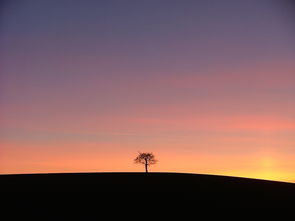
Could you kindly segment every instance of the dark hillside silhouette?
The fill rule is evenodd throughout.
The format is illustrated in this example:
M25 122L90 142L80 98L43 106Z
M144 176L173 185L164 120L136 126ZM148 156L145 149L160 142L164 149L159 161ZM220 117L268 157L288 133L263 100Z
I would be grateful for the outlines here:
M172 200L179 203L175 197L181 195L193 199L195 204L211 207L213 206L230 207L287 207L291 206L295 207L294 203L288 204L295 200L295 184L289 183L271 181L252 179L222 176L192 174L170 173L73 173L66 173L64 174L38 174L16 175L0 175L0 189L2 193L7 192L26 192L31 194L39 192L43 197L46 192L56 193L67 192L72 196L76 196L78 192L83 192L87 195L96 198L95 196L100 197L105 193L108 195L108 199L112 199L112 196L118 197L118 193L134 193L139 196L137 193L150 193L152 198L156 196L159 198L162 194L159 195L154 193L169 193L169 196L173 196ZM65 194L58 194L59 198ZM149 194L144 196L150 197Z

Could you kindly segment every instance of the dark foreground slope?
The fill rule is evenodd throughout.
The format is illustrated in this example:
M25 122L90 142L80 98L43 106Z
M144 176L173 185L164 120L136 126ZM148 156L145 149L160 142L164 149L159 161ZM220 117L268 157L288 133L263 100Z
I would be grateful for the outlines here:
M175 173L87 173L53 173L51 174L31 174L9 175L0 175L0 187L2 192L171 192L210 193L253 193L270 194L275 195L286 194L288 195L295 190L295 184L282 182L243 178L224 176L195 174Z
M124 198L124 194L134 198L134 196L139 197L141 202L144 199L163 198L176 201L175 197L189 198L199 205L216 206L267 207L295 207L295 184L262 180L222 176L191 174L169 173L80 173L70 173L66 174L37 174L15 175L0 175L0 189L2 193L17 194L23 194L25 192L31 196L38 194L42 196L41 202L46 200L46 198L55 196L69 200L73 196L87 196L98 201L104 196L107 195L109 199Z

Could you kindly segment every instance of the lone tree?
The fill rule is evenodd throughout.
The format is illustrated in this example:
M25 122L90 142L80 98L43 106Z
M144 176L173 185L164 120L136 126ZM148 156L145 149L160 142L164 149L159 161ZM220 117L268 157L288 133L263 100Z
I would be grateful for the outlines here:
M156 161L155 157L153 153L139 153L139 155L134 159L135 163L142 164L146 165L145 166L145 172L148 173L148 166L153 164L157 163L157 159Z

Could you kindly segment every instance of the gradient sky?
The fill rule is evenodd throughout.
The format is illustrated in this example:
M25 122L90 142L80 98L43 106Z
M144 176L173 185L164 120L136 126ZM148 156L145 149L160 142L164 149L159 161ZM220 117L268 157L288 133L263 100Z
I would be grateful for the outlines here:
M292 5L284 0L174 0L96 0L14 0L2 1L0 13L0 81L0 173L72 172L143 171L143 167L132 163L138 151L152 151L160 162L151 167L150 171L205 173L290 181L295 180L295 33Z

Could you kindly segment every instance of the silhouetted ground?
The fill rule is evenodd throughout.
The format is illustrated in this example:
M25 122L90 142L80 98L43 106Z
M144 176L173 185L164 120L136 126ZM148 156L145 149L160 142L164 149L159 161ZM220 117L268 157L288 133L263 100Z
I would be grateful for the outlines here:
M165 204L181 204L190 202L190 206L194 205L198 207L295 207L295 184L289 183L271 181L223 176L193 174L171 173L151 173L147 174L143 173L64 173L62 174L37 174L15 175L0 175L0 188L2 196L5 194L11 196L8 205L14 206L15 202L19 206L33 205L33 207L44 205L47 208L50 203L77 207L84 206L96 207L97 203L113 206L116 202L120 204L124 202L128 204L129 198L139 204L155 201Z

